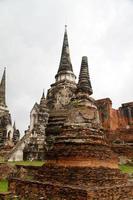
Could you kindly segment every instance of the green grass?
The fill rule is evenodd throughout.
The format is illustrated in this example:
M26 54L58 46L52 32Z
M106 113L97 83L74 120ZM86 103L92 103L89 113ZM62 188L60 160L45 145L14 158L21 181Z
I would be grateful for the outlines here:
M128 173L129 174L133 173L133 166L125 165L124 164L119 166L120 170L124 173Z
M19 165L32 166L41 166L45 163L42 161L15 161L11 162L6 162L13 165Z
M8 182L5 178L4 180L1 180L0 183L0 192L7 192L8 190Z
M10 161L8 162L0 161L0 163L2 163L14 165L19 165L32 166L42 166L44 163L44 161Z

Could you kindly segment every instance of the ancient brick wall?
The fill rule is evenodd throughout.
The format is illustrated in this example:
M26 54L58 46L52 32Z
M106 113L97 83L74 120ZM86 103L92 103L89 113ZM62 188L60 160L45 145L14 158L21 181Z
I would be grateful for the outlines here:
M77 189L69 187L68 186L62 187L59 185L53 185L49 183L43 182L43 183L35 181L29 181L18 179L10 179L9 181L10 191L11 191L19 196L19 199L24 200L35 200L39 199L48 200L60 200L64 199L69 200L87 200L87 192L83 189Z
M122 128L124 129L118 129L115 131L106 131L106 135L108 136L109 141L114 142L116 141L118 143L122 143L120 144L125 143L132 144L133 142L133 130L132 128L128 129L124 128L126 129Z
M28 179L33 179L33 178L37 172L40 167L38 166L28 166L20 165L16 165L16 173L13 175L19 178L25 179L23 178Z
M2 163L4 164L0 163L0 179L5 179L6 178L16 171L15 167L12 166L8 164L6 164Z
M107 187L96 189L98 188L94 188L92 191L88 192L88 200L132 200L133 192L133 186L129 184L130 185L125 185L124 187L120 185L121 186L117 186Z
M133 129L131 128L129 129L119 129L115 131L110 131L108 132L109 131L106 132L108 143L109 141L111 145L111 149L117 154L118 157L123 156L127 158L132 159L133 157Z
M120 157L120 156L125 157L132 160L133 158L133 146L126 145L122 144L113 144L112 147L111 147L114 152Z
M114 184L112 187L98 187L100 188L95 187L87 189L86 187L86 190L68 186L62 187L60 185L56 184L54 185L46 182L40 183L42 182L30 181L26 181L18 179L10 179L9 182L10 186L10 190L14 193L18 193L17 194L21 200L35 200L39 199L48 200L63 200L61 199L68 200L131 200L133 195L133 185L122 185L124 186L119 185L115 186Z
M97 106L99 111L100 119L102 123L102 125L106 132L107 138L107 142L111 143L112 149L119 157L121 156L124 156L131 159L133 158L133 129L132 125L133 119L133 103L122 104L122 108L121 106L118 110L112 108L112 104L111 100L107 98L108 99L101 99L96 101Z
M13 200L14 198L14 194L13 196L11 192L6 192L4 193L0 192L0 200Z
M67 185L80 186L82 185L83 187L90 186L111 186L115 184L126 183L127 181L127 175L120 173L119 169L113 169L101 167L97 168L91 167L65 167L54 165L44 165L44 167L41 167L38 173L35 177L35 179L40 181L41 183L43 180L48 181L50 180L53 183L59 183Z
M98 108L101 122L102 122L102 125L105 129L110 130L115 130L120 128L124 128L127 127L128 123L128 119L126 115L125 116L123 111L122 113L122 109L113 109L112 107L112 103L110 99L108 98L104 99L101 99L96 101L96 104Z
M55 144L53 149L49 150L49 152L47 154L47 158L49 158L49 160L61 159L78 158L84 158L86 159L93 158L106 161L110 160L110 156L113 156L114 159L116 159L113 153L109 150L108 146L100 145L97 144L95 147L93 144L75 144L74 142L72 143L67 143L65 144L61 143ZM104 152L104 154L101 153ZM56 148L56 152L55 150Z

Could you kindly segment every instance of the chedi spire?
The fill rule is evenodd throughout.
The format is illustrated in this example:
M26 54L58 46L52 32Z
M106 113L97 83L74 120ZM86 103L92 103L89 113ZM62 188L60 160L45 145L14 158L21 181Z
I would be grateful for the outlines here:
M44 90L43 91L42 96L40 101L40 105L41 109L43 107L44 108L48 107L46 105L46 100Z
M63 43L61 56L60 63L58 71L58 73L61 71L67 71L65 70L69 71L73 71L71 62L70 55L68 40L67 29L65 25L65 30Z
M79 77L79 81L77 86L78 90L78 92L81 92L88 93L90 96L93 92L90 79L88 65L88 58L85 56L83 56L82 59L80 72Z
M56 78L56 82L60 81L65 80L73 82L75 82L76 76L74 75L71 61L70 56L69 45L68 41L67 26L65 26L65 31L64 36L62 49L60 62L59 66L58 71L55 77Z
M5 67L3 74L0 85L0 105L2 106L6 106L6 69Z
M14 120L13 129L16 130L16 124Z

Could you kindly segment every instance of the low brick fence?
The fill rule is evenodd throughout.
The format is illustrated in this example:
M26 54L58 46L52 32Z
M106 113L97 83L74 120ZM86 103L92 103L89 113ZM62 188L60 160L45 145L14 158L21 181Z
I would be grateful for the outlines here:
M0 200L15 200L15 198L14 198L12 193L10 192L2 192L4 193L0 192Z
M32 179L32 177L34 177L40 167L41 166L30 166L20 165L16 165L16 174L14 174L15 177L25 179L25 178L28 179Z
M36 181L21 180L21 179L10 178L9 181L9 188L11 192L19 196L19 200L59 200L87 200L87 192L83 189L71 187L67 186L63 187L62 186L57 184L54 185L50 183L46 182L43 183Z
M12 179L9 180L9 187L11 192L17 195L18 195L20 200L48 200L99 200L132 200L133 198L133 185L131 184L115 185L111 187L100 187L82 188L67 186L69 185L64 186L62 185L45 182L42 183L37 181L31 181L12 178Z
M4 179L11 175L11 174L16 172L15 167L10 165L11 164L4 163L0 163L0 180L3 179Z

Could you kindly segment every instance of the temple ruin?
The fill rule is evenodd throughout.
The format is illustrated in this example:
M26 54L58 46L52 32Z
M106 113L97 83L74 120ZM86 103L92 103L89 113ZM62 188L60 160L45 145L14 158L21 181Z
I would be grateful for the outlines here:
M69 49L67 30L65 29L61 58L58 71L55 77L55 83L52 84L47 94L45 107L40 111L39 118L41 120L39 124L45 124L43 120L45 117L42 110L47 108L49 115L47 123L46 121L45 137L46 144L45 145L45 157L46 163L36 171L32 180L23 179L14 174L14 176L9 178L9 188L11 192L15 194L21 199L29 199L62 200L60 199L69 200L119 200L129 200L133 198L133 184L128 181L127 175L121 173L118 167L118 159L112 150L110 143L109 144L103 126L104 121L101 122L98 109L100 109L100 103L97 108L98 103L91 96L93 92L89 73L88 60L86 56L82 57L81 65L78 83L76 83L76 77L73 71ZM44 127L33 126L37 133L40 128L44 131ZM25 153L28 154L28 145Z
M125 162L133 158L133 112L133 102L125 103L123 103L121 107L118 109L116 109L112 108L112 103L110 99L108 98L104 99L101 99L96 101L97 106L99 111L100 120L102 124L102 126L108 138L108 142L110 142L112 150L117 154L120 159L123 158L122 160L126 160L123 162Z
M12 122L10 113L8 108L6 104L6 69L4 69L4 70L1 81L0 86L0 155L2 158L5 157L6 153L7 155L8 153L19 140L20 136L20 133L19 130L16 128L15 121L13 126L12 127Z
M24 135L20 140L9 153L6 158L6 160L11 161L20 161L27 160L31 161L36 160L45 160L46 143L45 134L45 129L48 122L49 113L49 109L47 108L45 96L43 90L43 93L39 103L36 102L33 107L30 113L30 124Z

